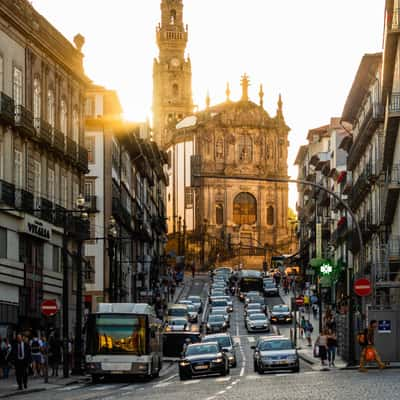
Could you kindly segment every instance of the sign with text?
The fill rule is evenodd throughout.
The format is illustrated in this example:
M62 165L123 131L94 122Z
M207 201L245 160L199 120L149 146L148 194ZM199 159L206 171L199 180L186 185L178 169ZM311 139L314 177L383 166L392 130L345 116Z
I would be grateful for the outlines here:
M378 332L381 333L391 333L391 320L379 320L378 323Z
M50 241L51 239L51 226L43 221L28 215L27 214L22 222L22 227L21 231L32 236L34 236L43 240Z
M370 280L365 278L359 278L361 279L357 279L354 283L354 290L357 295L361 297L367 296L371 294L372 290L372 288Z

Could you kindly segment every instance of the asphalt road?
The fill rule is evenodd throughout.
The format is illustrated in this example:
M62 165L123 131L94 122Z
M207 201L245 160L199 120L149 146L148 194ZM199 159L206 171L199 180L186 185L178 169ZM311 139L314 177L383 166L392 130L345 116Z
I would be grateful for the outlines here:
M399 370L371 371L364 375L354 371L331 370L327 372L315 370L308 364L301 362L300 373L275 373L259 375L253 371L252 352L250 347L256 340L256 334L248 334L244 326L242 309L243 305L235 298L230 331L237 345L238 367L231 370L230 377L208 377L180 382L178 375L178 367L176 363L165 364L160 378L150 381L138 381L134 382L124 381L105 382L100 384L85 383L63 387L50 385L48 390L39 393L21 394L17 399L28 399L53 400L57 399L80 400L90 400L94 399L109 400L139 398L145 400L222 400L226 399L237 400L267 399L276 400L320 400L324 399L337 400L382 399L387 400L398 399L400 391L400 374ZM189 294L206 296L208 281L205 277L199 277L189 284L182 293L182 298ZM280 326L281 334L289 335L290 326ZM269 305L280 303L280 297L267 299Z

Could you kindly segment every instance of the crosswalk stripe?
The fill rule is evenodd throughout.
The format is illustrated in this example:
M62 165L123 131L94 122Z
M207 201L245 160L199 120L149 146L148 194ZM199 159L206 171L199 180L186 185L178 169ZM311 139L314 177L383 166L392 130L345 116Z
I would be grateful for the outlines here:
M153 388L160 388L168 386L172 384L174 382L162 382L164 383L160 383L153 386Z
M92 387L88 390L93 391L97 391L110 390L115 389L119 386L115 385L106 385L102 386L98 386Z
M225 382L231 380L231 378L229 375L228 377L224 377L218 378L214 381L218 382Z
M184 385L188 385L198 383L201 381L199 380L192 380L190 381L184 382Z
M255 338L253 336L249 336L247 337L248 341L248 342L252 343L255 342Z

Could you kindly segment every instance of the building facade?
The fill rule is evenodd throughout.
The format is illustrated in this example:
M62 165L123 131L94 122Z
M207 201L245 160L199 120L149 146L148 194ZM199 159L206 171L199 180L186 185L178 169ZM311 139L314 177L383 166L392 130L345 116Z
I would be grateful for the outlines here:
M91 240L87 241L85 247L85 255L90 266L86 278L85 304L88 309L94 310L99 302L105 301L130 302L145 300L151 301L152 291L162 272L162 265L164 261L164 247L166 240L166 220L165 199L166 187L168 183L165 171L166 156L150 138L150 130L147 124L134 124L123 121L121 117L122 110L116 93L98 86L93 86L87 91L86 104L86 120L85 139L89 154L89 172L85 178L85 197L98 212L91 217Z
M162 0L161 5L161 22L156 29L157 43L159 50L159 54L158 58L154 60L153 71L153 127L155 134L155 140L163 146L165 142L165 137L168 127L174 126L177 122L193 112L191 59L185 56L185 51L188 39L188 27L183 24L183 5L182 0Z
M43 299L55 299L61 306L63 289L63 268L68 270L68 281L74 282L72 267L77 248L76 233L83 230L79 219L69 212L75 209L75 202L83 188L83 177L87 169L87 154L83 140L83 105L88 81L83 71L81 50L84 40L79 34L75 38L75 46L70 43L34 9L28 1L2 1L0 5L0 207L0 249L0 336L11 330L17 329L31 332L43 328L45 323L41 314L40 305ZM73 284L69 285L69 313L71 328L74 308ZM56 329L60 328L61 319L59 313L49 321ZM62 247L66 250L63 266Z

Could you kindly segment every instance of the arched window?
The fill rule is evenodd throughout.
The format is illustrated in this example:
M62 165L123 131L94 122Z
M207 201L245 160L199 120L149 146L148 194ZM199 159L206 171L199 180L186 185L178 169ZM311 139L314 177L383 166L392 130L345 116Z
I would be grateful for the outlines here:
M246 224L252 225L256 222L257 218L257 202L254 196L246 192L242 192L235 197L233 207L233 217L234 223L239 225Z
M178 84L174 83L172 87L173 96L176 97L178 97L179 93L179 88Z
M41 91L40 82L39 78L34 78L33 91L33 110L34 118L40 118L41 116Z
M223 205L221 204L217 204L216 207L216 224L219 225L223 225L224 216L223 215L223 210L224 212Z
M248 162L252 160L252 139L247 135L241 135L239 141L239 148L238 146L239 154L239 160L241 161Z
M72 134L73 140L77 143L79 143L79 114L77 109L76 108L73 110L72 119Z
M47 95L47 120L49 124L53 127L54 127L55 123L55 99L53 90L49 89Z
M176 10L172 9L170 13L170 24L173 25L176 23Z
M215 147L215 156L216 160L223 160L224 158L224 142L222 138L218 138L220 139L217 139Z
M274 212L274 208L273 206L269 206L267 209L267 224L270 225L274 225L274 218L275 220Z
M60 128L61 132L65 135L67 134L67 105L65 100L63 99L62 98L60 105Z

